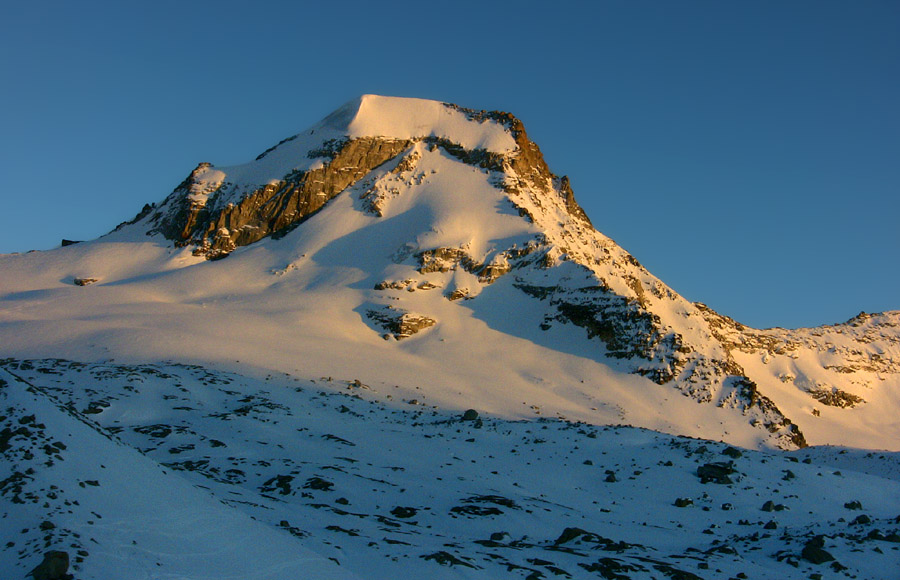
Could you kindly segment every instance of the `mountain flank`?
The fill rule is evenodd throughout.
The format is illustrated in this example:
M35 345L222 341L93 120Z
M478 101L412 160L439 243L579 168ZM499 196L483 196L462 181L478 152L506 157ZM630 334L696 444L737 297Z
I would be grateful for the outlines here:
M89 288L122 305L118 313L66 331L49 331L67 356L98 347L115 356L140 357L139 342L150 342L159 357L239 362L247 349L258 349L264 365L285 372L304 359L328 374L342 368L346 348L361 349L353 372L382 381L414 382L414 377L428 377L439 404L454 405L450 384L486 402L485 410L518 416L513 402L599 422L624 422L680 434L712 437L743 445L794 449L825 442L897 448L900 433L883 409L895 407L899 373L897 313L864 314L844 324L814 329L752 329L679 295L595 227L578 204L568 179L553 174L519 119L507 112L480 111L434 101L364 95L345 104L314 127L285 139L246 164L225 168L202 162L173 192L100 240L60 248L76 258L58 263L65 270L14 295L29 309L28 293L91 280ZM75 306L61 296L54 309L34 315L67 329ZM136 304L154 318L138 329L125 304ZM172 341L171 329L190 328L198 340ZM76 301L89 312L104 306L83 292ZM27 273L46 266L37 257L24 266L22 280L37 280ZM672 396L683 397L695 405L673 414ZM230 331L239 328L255 337L231 343ZM508 392L496 385L508 381L517 386ZM534 369L536 359L550 366Z

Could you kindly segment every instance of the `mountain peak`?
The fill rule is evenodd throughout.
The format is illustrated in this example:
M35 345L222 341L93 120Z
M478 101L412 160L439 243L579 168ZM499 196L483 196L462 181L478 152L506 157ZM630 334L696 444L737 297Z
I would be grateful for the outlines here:
M422 154L413 150L421 145L440 150L455 161L491 176L493 186L508 193L527 184L536 192L561 199L567 213L590 225L588 218L575 201L568 179L553 176L536 144L529 140L521 122L510 113L469 109L452 104L422 99L363 95L342 105L314 127L281 141L249 163L231 167L219 167L202 162L160 206L147 208L126 226L140 221L148 234L159 233L180 245L195 245L197 253L212 258L224 257L235 249L268 237L284 235L342 192L361 183L373 171L386 164L404 164L404 159Z
M433 353L423 357L430 369L440 360L468 360L472 353L448 355L448 342L489 344L499 335L523 338L528 344L600 361L631 378L612 381L623 386L633 379L673 388L689 399L723 410L714 436L753 446L758 437L778 447L798 447L825 439L844 418L826 407L845 409L865 405L886 376L900 376L900 366L880 352L893 352L899 342L891 319L808 332L756 331L678 295L617 244L593 228L576 201L567 177L555 177L518 119L510 113L475 110L430 100L363 95L341 106L318 124L281 142L247 164L226 168L203 163L159 206L149 207L125 228L132 233L157 234L210 260L235 255L224 264L202 269L204 273L241 272L235 279L263 285L255 259L272 254L267 271L282 279L270 288L272 300L281 300L280 287L298 285L297 295L309 296L310 288L325 288L318 303L337 330L322 330L341 345L347 336L409 341ZM641 424L656 428L678 423L680 434L709 435L712 431L689 419L697 411L691 407L678 418L653 416ZM667 391L644 387L604 395L609 401L640 394L640 409L652 408L651 398L668 410ZM843 426L842 442L882 440L883 434ZM71 274L79 278L110 279L93 269ZM386 356L380 341L371 356ZM296 339L320 346L304 334ZM388 352L400 357L406 346ZM294 333L293 326L274 334ZM321 324L318 314L309 324Z

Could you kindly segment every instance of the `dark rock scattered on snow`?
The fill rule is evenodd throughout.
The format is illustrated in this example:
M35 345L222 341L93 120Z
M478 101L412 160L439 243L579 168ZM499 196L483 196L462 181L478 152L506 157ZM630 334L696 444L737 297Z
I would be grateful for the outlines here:
M767 500L763 505L761 509L763 512L781 511L785 510L787 507L782 504L776 504L771 500Z
M27 575L32 576L34 580L68 580L73 577L68 574L69 560L69 556L67 552L61 551L49 551L44 554L44 560Z
M722 451L722 454L731 457L735 459L742 457L742 452L737 449L733 447L729 446Z
M450 512L456 514L474 516L486 516L501 515L505 512L495 507L491 506L484 506L468 504L463 506L456 506L450 509Z
M311 489L321 491L330 491L335 485L331 482L319 477L311 477L304 483L303 488L306 489Z
M396 517L401 519L410 518L417 514L417 508L398 506L391 510L391 514Z
M292 493L291 483L295 477L288 475L276 475L276 476L264 482L260 489L264 492L274 491L278 488L280 495L288 495Z
M801 557L805 560L814 564L820 564L836 560L831 554L823 549L824 543L824 536L818 535L813 538L806 543L801 553Z
M729 476L737 471L733 468L733 462L719 462L709 463L699 466L697 470L697 474L702 483L732 484L733 482Z
M435 553L421 556L424 560L429 561L429 560L434 561L443 566L463 566L471 568L476 568L476 566L464 561L450 553L445 551L440 551Z
M467 409L463 414L461 420L464 421L474 421L478 419L479 415L477 411L473 409Z

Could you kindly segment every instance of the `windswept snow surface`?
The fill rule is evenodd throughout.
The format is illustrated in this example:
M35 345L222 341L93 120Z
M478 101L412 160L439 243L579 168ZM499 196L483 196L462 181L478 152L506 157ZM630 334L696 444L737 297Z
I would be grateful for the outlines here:
M384 137L400 139L416 139L424 137L438 137L448 139L469 150L480 149L498 153L509 153L516 149L516 143L506 128L492 120L473 121L463 111L437 101L412 98L387 97L375 95L364 95L357 99L350 101L324 120L323 126L346 133L347 137Z

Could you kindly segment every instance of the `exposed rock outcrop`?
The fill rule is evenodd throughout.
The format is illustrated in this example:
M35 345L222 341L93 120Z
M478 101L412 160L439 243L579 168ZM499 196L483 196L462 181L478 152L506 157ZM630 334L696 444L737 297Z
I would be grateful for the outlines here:
M366 316L374 323L389 333L386 338L392 337L400 341L436 324L435 319L422 315L408 312L389 306L378 309L370 309L366 311Z
M377 167L398 155L410 145L410 141L367 137L329 143L331 147L309 152L311 156L331 158L321 167L305 171L292 171L280 179L230 201L229 182L211 182L200 179L211 166L203 163L173 192L159 210L151 216L152 232L158 232L179 244L194 244L196 252L211 259L223 257L238 247L248 245L269 236L283 235L319 210L330 200Z

